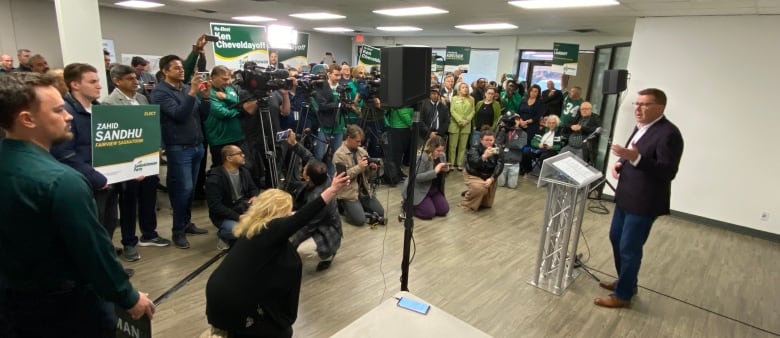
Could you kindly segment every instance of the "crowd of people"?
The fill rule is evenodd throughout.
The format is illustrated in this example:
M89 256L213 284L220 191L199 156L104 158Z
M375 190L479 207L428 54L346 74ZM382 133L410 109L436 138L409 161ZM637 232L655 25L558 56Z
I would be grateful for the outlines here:
M72 316L96 312L105 315L95 319L97 330L110 331L113 315L106 302L118 303L136 317L153 314L154 305L128 282L134 271L122 268L119 257L131 262L141 259L136 246L190 248L187 236L208 234L208 230L192 221L193 200L204 197L220 250L231 250L206 284L208 322L235 336L291 336L296 314L301 270L300 254L318 258L317 271L329 269L342 243L342 219L351 225L386 224L385 209L374 191L377 183L400 184L402 197L414 205L413 217L428 219L447 216L451 208L444 192L447 175L461 171L466 188L458 205L468 213L491 207L498 187L516 188L520 178L533 172L535 165L567 148L592 161L592 151L583 139L601 125L576 86L564 92L548 82L546 90L504 78L499 84L482 78L468 85L459 71L433 80L429 98L420 104L422 126L416 136L410 130L415 107L385 108L367 84L365 67L323 62L310 69L324 80L313 84L297 76L300 70L290 67L286 84L267 93L267 101L236 85L234 70L214 65L204 78L206 36L200 36L184 58L172 54L161 57L157 74L148 73L149 60L134 56L130 65L106 63L110 94L102 99L97 67L83 63L70 63L61 70L50 70L44 57L19 49L17 69L9 55L0 54L0 98L3 106L0 127L13 138L2 143L3 161L17 155L18 163L0 169L30 177L29 188L0 189L7 193L31 194L31 189L44 189L51 194L29 196L28 216L18 216L19 221L51 228L50 217L89 235L70 246L61 231L52 231L53 248L81 258L89 252L93 257L83 262L49 262L58 273L41 279L34 292L67 294L53 301L64 303L88 293L93 299ZM112 184L92 166L91 115L95 105L140 105L159 104L162 145L168 172L163 183L157 175ZM157 233L157 190L166 190L173 213L170 240ZM45 271L19 272L15 266L3 266L0 287L12 289ZM417 156L417 173L411 197L406 195L408 167L412 156ZM274 51L270 52L268 71L286 69ZM24 336L47 329L14 326L15 335ZM23 311L4 319L28 324L30 313ZM121 248L114 248L110 242L117 226L121 229ZM408 144L415 136L423 146L415 153ZM82 324L61 323L66 326L85 330ZM36 209L38 202L50 209ZM239 271L248 278L234 278Z

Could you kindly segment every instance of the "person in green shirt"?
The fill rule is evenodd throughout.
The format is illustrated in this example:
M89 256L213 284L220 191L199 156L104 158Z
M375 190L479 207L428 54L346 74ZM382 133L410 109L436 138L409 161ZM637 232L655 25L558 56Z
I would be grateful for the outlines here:
M562 113L560 117L562 127L563 126L569 124L573 120L579 117L580 113L579 114L580 107L584 100L581 96L581 89L578 85L570 89L563 100Z
M448 142L448 154L447 158L454 164L453 166L456 170L463 171L461 166L464 162L464 158L468 145L469 135L472 129L471 122L475 114L475 106L474 99L469 94L469 85L461 82L458 86L458 95L452 97L450 105L451 119L448 132L450 135Z
M513 80L507 80L506 85L506 89L501 92L500 97L500 102L503 108L513 113L517 113L521 102L523 97L520 93L517 92L517 83Z
M239 99L237 92L230 84L231 78L231 72L226 66L215 66L211 72L211 87L209 97L211 103L210 108L210 112L204 123L204 129L211 154L212 168L222 165L222 157L221 152L222 148L228 145L238 145L244 138L239 119L239 109L238 105ZM248 100L243 104L245 111L252 111L256 103L252 100Z
M55 80L52 76L27 73L17 73L0 77L0 127L8 133L0 144L0 209L4 218L0 226L0 293L0 318L3 337L107 337L117 329L113 303L127 310L136 320L145 314L151 319L155 308L148 295L134 289L119 262L107 233L99 223L91 186L82 174L55 159L49 152L51 146L71 139L70 123L73 118L65 109L62 96L54 86Z

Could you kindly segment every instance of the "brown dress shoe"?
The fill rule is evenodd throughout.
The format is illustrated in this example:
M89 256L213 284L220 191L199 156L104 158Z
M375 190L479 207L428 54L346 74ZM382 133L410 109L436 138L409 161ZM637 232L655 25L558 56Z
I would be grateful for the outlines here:
M628 300L623 300L619 298L614 295L610 295L602 297L595 298L593 303L599 306L610 308L619 308L630 307L632 301Z
M600 281L599 284L600 287L610 291L615 291L618 282L619 281L615 280L611 282ZM633 290L633 294L636 295L638 291L639 290L635 287Z
M610 291L614 291L616 287L618 281L616 280L615 280L611 282L600 281L599 284L600 287Z

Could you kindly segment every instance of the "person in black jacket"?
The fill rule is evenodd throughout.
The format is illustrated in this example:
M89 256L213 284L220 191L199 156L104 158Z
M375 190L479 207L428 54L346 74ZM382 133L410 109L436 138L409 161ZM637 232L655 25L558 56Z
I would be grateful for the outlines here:
M464 209L471 211L478 211L481 207L488 208L492 207L497 187L496 180L503 170L503 159L499 148L494 146L495 138L494 134L490 127L484 127L480 136L480 141L471 147L467 153L467 158L464 175L464 182L468 186L468 190L463 193L463 198L459 206Z
M229 244L235 242L236 238L232 233L233 228L238 224L239 217L248 210L252 202L252 198L259 192L252 179L249 170L243 167L245 162L243 150L234 145L227 145L221 151L222 165L212 168L207 174L205 190L210 218L214 225L220 229L217 235L220 241L219 245L220 249L226 248L225 242Z
M314 252L319 256L320 260L315 271L321 271L329 268L341 244L341 240L343 236L342 225L336 201L332 201L314 217L308 220L306 225L291 238L291 242L301 255L313 256ZM318 198L322 192L328 187L330 180L327 174L327 168L326 164L315 159L311 152L297 142L295 133L289 129L287 141L291 149L301 160L304 165L301 174L301 181L294 177L289 177L287 183L287 190L293 197L294 210L298 210L307 203Z
M426 100L423 104L421 112L422 122L421 128L419 128L421 137L424 143L429 139L439 135L446 140L450 121L450 117L449 106L440 99L440 90L438 86L432 86L430 90L430 100Z
M292 325L297 317L301 280L301 259L288 239L335 199L337 193L349 184L349 177L342 173L334 177L331 185L315 198L292 215L292 196L280 189L269 189L260 194L233 231L237 239L230 252L209 278L206 287L206 313L208 321L215 328L227 331L230 337L292 337Z
M547 81L547 90L542 92L542 99L545 105L546 111L544 114L545 116L549 115L553 115L560 116L561 114L563 102L563 96L560 90L556 89L553 81Z

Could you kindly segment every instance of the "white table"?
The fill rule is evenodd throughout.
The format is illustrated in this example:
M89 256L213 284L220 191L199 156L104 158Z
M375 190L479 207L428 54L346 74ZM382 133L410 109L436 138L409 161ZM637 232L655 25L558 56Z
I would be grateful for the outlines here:
M369 337L373 338L390 337L394 338L435 337L492 337L485 333L432 305L427 315L423 315L397 306L397 298L408 297L429 304L431 304L407 292L402 291L391 297L332 336L337 338L356 337L364 338Z

